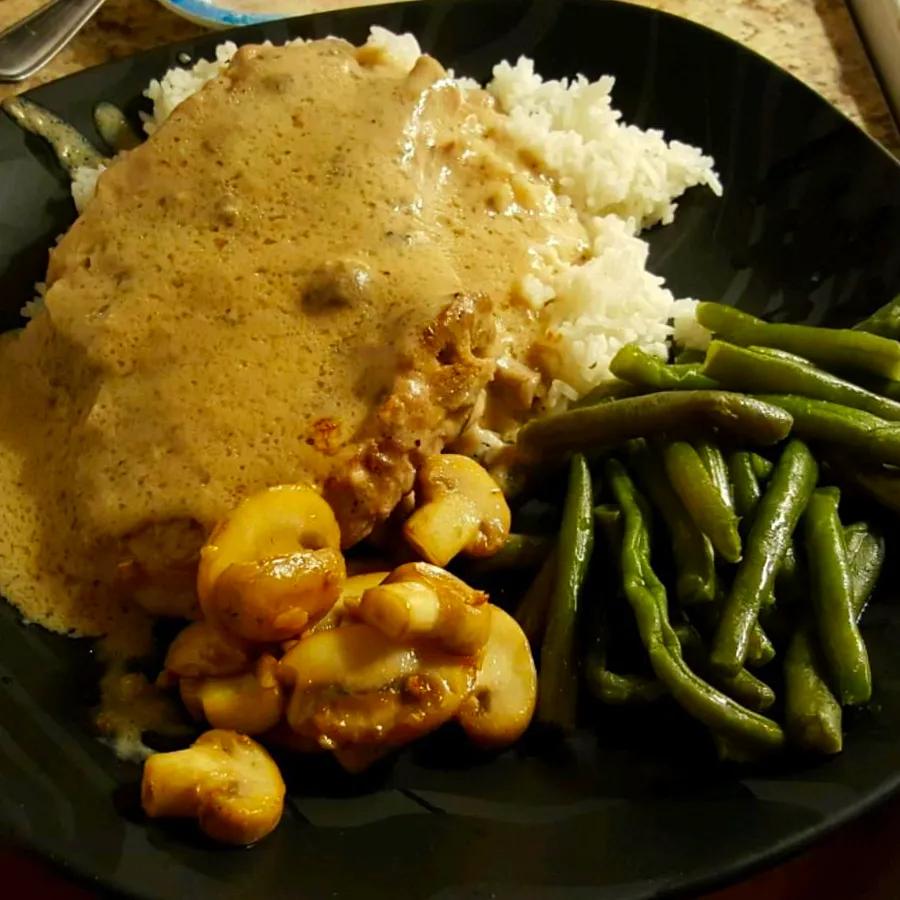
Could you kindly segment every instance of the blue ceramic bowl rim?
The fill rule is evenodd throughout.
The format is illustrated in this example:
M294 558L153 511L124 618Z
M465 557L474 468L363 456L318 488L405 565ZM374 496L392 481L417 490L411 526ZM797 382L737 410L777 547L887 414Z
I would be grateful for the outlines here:
M205 0L164 0L164 5L182 11L187 17L226 27L236 27L253 25L284 18L280 13L251 13L232 10Z

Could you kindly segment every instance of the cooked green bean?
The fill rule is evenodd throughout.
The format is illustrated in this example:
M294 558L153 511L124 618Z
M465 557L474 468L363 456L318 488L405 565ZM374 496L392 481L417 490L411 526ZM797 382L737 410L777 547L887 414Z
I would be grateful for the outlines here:
M546 627L542 644L537 713L538 721L568 729L574 727L577 701L577 665L575 656L576 624L580 591L588 569L594 541L594 527L591 476L584 457L576 453L570 464L569 478L557 551L556 576L547 614Z
M525 425L519 433L519 444L526 450L549 452L590 450L603 446L616 446L628 440L671 431L681 434L702 432L713 426L755 444L774 444L786 437L791 428L792 418L782 409L740 394L712 391L674 391L643 395L576 409L534 420Z
M744 665L750 633L764 599L772 594L776 573L783 559L786 547L814 489L818 473L816 462L804 443L792 439L782 454L758 506L746 543L746 551L736 573L731 590L724 604L714 640L711 656L713 664L722 671L735 673Z
M664 520L672 543L676 572L676 597L684 605L711 602L716 598L716 581L715 556L712 543L699 529L667 479L659 455L643 443L631 453L629 460L636 472L641 486Z
M848 535L848 529L844 530L848 548L854 616L859 620L876 585L882 569L885 557L885 546L883 538L867 529L863 533Z
M888 422L865 412L823 400L815 400L793 395L767 395L759 395L759 399L780 407L790 413L794 421L793 433L802 439L826 442L844 449L849 449L866 458L888 464L900 464L900 424Z
M664 360L647 352L634 344L627 344L620 349L610 362L610 371L618 378L639 387L654 390L699 390L714 389L718 386L714 380L702 374L700 364L669 364Z
M597 654L590 654L585 661L585 680L590 691L600 701L609 705L642 705L654 702L666 694L666 690L656 677L631 674L621 674L613 672L607 668L605 659Z
M515 617L533 649L539 647L543 639L549 604L556 577L557 550L553 547L541 568L522 598L515 612Z
M741 526L742 534L746 535L746 531L749 527L749 521L755 510L762 495L762 491L748 451L738 451L731 452L728 459L728 472L733 490L735 511L741 519Z
M838 698L845 706L866 703L871 698L871 672L864 642L857 626L854 612L851 579L842 527L838 516L839 492L836 488L817 489L809 501L804 519L804 532L808 557L816 563L810 567L811 596L819 642Z
M826 401L861 410L886 420L900 421L900 404L828 373L803 360L780 354L776 355L752 348L746 348L714 340L710 345L703 369L704 373L719 382L723 388L758 393L797 395Z
M695 348L683 348L675 356L674 363L678 365L702 363L705 357L705 351Z
M744 668L734 675L729 675L712 672L710 678L711 682L734 700L750 709L758 711L764 711L773 705L776 699L775 694L771 687Z
M570 409L578 409L629 397L640 395L643 391L633 384L617 379L612 379L597 386L571 405Z
M834 697L823 675L823 666L819 657L820 653L808 623L802 623L788 644L784 660L784 711L786 731L791 742L804 751L829 755L837 753L842 749L842 715L840 705Z
M736 511L741 518L741 536L746 541L762 492L750 453L743 451L735 451L729 457L728 468L734 492ZM797 575L797 562L794 552L793 543L789 543L776 577L774 593L763 600L763 605L768 606L774 602L774 595L779 595L784 591L793 596ZM752 648L748 652L748 663L753 663L754 655Z
M853 326L853 330L866 332L888 338L896 339L900 338L900 293L865 319Z
M738 520L733 508L729 508L709 474L700 456L691 444L683 441L676 441L664 445L663 454L665 469L675 491L699 529L709 538L717 552L728 562L737 562L741 556L741 542L738 527Z
M709 440L701 439L694 442L694 447L701 459L710 477L717 489L725 505L734 511L735 506L733 490L724 456L719 448Z
M783 745L784 734L776 723L744 707L704 681L686 666L678 638L668 619L665 589L653 571L649 557L649 534L642 499L624 467L617 460L608 460L606 466L607 477L623 515L625 529L622 553L622 569L626 596L634 613L640 635L655 674L679 705L713 731L757 755L777 750Z
M696 314L699 323L727 341L745 346L757 345L779 349L801 356L824 367L847 368L891 378L900 378L900 342L859 331L790 324L768 323L724 304L702 302L697 305Z
M622 521L621 512L617 506L610 504L602 504L594 507L594 514L596 525L602 532L607 544L616 548L621 542Z
M552 540L545 536L510 533L501 549L493 556L467 561L466 572L479 575L516 569L525 570L538 568L546 558L552 545Z
M800 749L814 753L835 754L842 749L842 716L840 706L828 686L824 661L815 640L811 624L808 620L801 623L790 642L785 657L785 721L789 737ZM884 559L884 542L862 522L843 529L850 569L853 613L858 620L878 578Z
M750 458L753 470L757 478L761 481L767 480L770 476L774 468L774 464L769 460L756 453L750 452Z
M749 632L745 665L750 668L762 668L775 658L776 652L774 645L759 622L754 622Z

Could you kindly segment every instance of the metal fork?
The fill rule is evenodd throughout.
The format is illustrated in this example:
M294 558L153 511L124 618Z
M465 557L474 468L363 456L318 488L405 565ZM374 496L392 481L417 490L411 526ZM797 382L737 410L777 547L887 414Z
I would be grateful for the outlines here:
M91 17L105 0L52 0L44 6L0 33L0 81L16 82L23 80L36 72L52 59L74 36Z

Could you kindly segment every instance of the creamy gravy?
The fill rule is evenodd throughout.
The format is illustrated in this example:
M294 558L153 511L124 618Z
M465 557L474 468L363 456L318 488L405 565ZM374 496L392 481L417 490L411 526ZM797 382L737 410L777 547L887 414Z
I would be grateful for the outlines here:
M105 157L74 127L37 104L20 97L12 97L2 102L3 108L22 128L43 138L51 144L60 163L70 175L78 167L90 167L95 168L106 161Z
M553 246L567 262L582 254L586 237L575 215L504 141L498 116L480 91L464 96L435 61L425 56L407 76L375 52L332 39L288 48L244 47L225 74L183 104L148 142L118 157L100 179L96 196L51 255L45 308L21 333L0 341L0 588L29 618L72 633L97 634L130 622L135 614L121 596L116 572L136 554L149 569L186 566L206 530L246 493L269 484L300 481L321 484L344 465L344 456L380 404L393 394L399 362L455 295L471 292L490 303L497 320L522 348L533 338L531 316L517 298L516 285L533 264L535 249ZM415 382L409 379L402 420L416 427Z

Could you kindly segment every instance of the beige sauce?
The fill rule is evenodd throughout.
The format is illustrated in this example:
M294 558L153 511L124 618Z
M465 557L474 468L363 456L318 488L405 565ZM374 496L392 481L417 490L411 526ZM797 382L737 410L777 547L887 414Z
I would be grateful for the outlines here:
M95 713L95 724L101 735L114 749L118 757L138 761L144 759L151 752L142 741L145 733L151 731L161 735L177 736L188 735L191 730L175 698L161 690L142 673L130 670L130 661L147 654L150 649L150 633L147 627L135 627L123 642L121 635L101 641L97 651L105 670L100 682L101 702Z
M120 108L109 102L102 102L97 104L94 111L94 122L98 132L105 143L116 152L133 149L143 141L128 121L124 113Z
M21 127L47 140L53 148L62 166L70 173L81 166L95 168L106 162L105 158L77 129L38 105L18 96L3 101L2 106L5 111L12 116Z
M408 76L371 51L330 40L289 48L243 48L225 74L182 105L148 142L116 159L100 179L96 196L51 255L45 308L19 336L0 343L0 589L30 618L57 629L92 635L114 629L133 617L116 579L123 563L138 557L149 571L186 565L209 527L250 490L285 481L321 484L340 470L367 422L397 391L395 378L410 349L459 292L479 295L523 345L530 340L530 316L519 304L514 287L532 263L533 248L558 244L563 260L575 259L586 244L578 219L499 137L497 114L479 91L465 98L438 64L425 56ZM406 377L402 413L382 418L416 430L416 380ZM447 415L464 417L467 386L444 381Z

